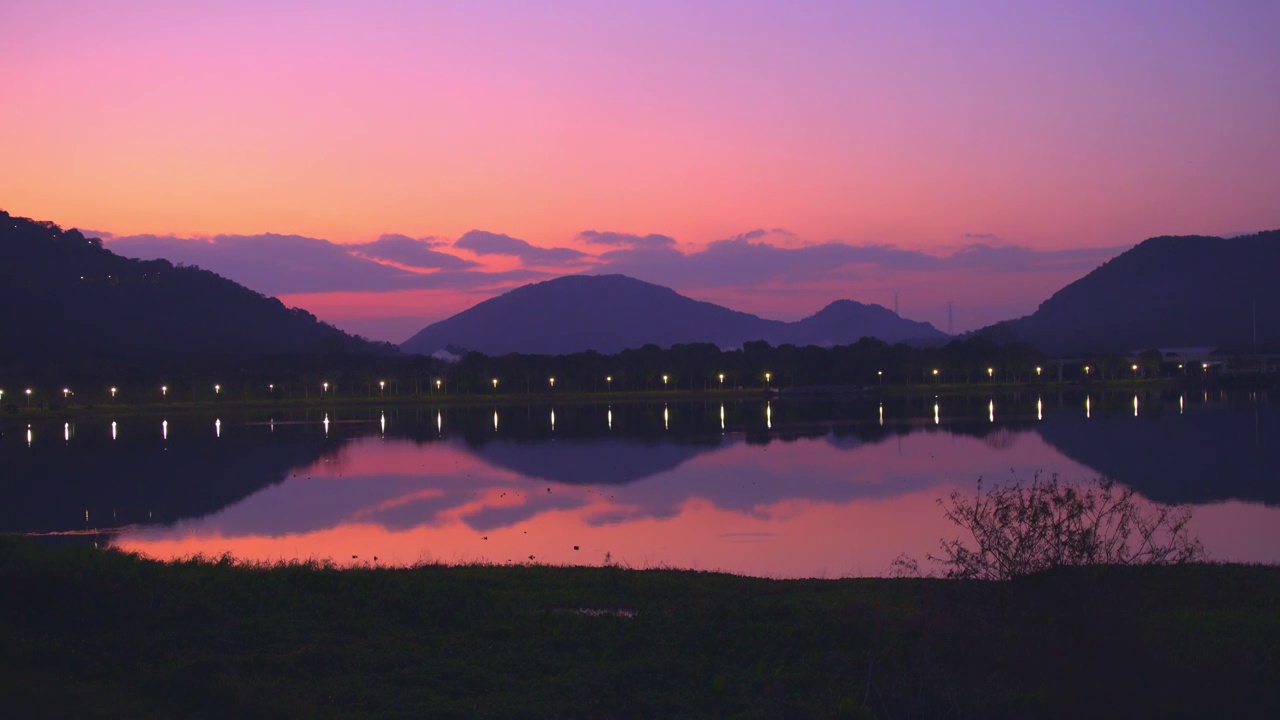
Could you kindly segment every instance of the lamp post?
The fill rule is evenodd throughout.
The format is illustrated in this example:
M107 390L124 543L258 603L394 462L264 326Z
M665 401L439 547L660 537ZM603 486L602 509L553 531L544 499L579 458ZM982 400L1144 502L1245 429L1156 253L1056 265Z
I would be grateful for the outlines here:
M883 382L883 371L879 370L877 371L877 375L878 385L882 386Z
M64 396L64 400L68 398L71 393L71 392L68 388L64 388L63 391Z
M499 381L497 378L493 378L492 383L495 395L498 385Z
M220 393L220 385L215 383L214 387L215 391L215 395L221 394Z
M1042 373L1042 367L1040 366L1035 367L1035 371L1037 375L1037 377L1040 377Z
M25 393L27 401L27 407L30 408L30 402L32 393L32 389L25 389Z
M162 393L162 398L167 396L167 386L163 386L161 387Z
M611 391L612 376L606 376L607 390Z
M113 405L117 392L117 388L115 387L111 387L110 389L110 393Z
M935 379L935 384L938 384L940 382L939 377L939 370L935 368L931 371Z
M764 375L765 378L766 388L770 386L771 378L771 373L767 371Z
M722 372L718 376L720 388L723 389L723 387L725 376Z
M664 385L664 389L665 389L668 383L669 377L668 375L664 374L662 377Z
M554 389L555 383L555 378L550 376L549 380L549 384L550 388Z
M326 397L329 386L329 382L322 382L322 398Z
M988 371L988 375L989 379L993 379L994 368L990 367L987 368Z
M385 381L379 381L380 391L380 397L384 397L385 395Z
M436 379L435 384L436 390L439 391L442 389L442 380L440 379Z

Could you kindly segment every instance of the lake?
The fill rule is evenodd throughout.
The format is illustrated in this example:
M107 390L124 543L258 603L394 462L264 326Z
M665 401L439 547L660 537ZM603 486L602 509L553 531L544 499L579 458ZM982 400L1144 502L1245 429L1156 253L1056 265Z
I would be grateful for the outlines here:
M1213 560L1280 562L1280 449L1276 410L1269 393L1153 392L1084 394L1017 392L988 395L899 398L705 400L606 404L547 404L264 409L167 415L97 415L70 422L8 418L0 447L0 531L38 535L48 542L91 542L162 558L229 553L248 560L330 559L342 565L493 562L693 568L769 577L883 576L902 552L921 558L958 533L937 503L956 489L972 491L979 476L989 483L1053 473L1072 483L1104 475L1133 488L1147 501L1191 504L1195 529Z

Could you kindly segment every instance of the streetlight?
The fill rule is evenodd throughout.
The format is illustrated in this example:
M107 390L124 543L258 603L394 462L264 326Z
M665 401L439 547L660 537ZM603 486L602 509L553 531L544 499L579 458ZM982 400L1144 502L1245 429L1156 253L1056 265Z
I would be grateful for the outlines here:
M26 388L25 393L27 400L27 407L30 407L30 401L32 393L32 389L27 389Z
M71 391L67 388L63 388L64 399L67 399L71 393Z
M1038 366L1035 369L1037 376L1041 376L1042 372L1042 367Z
M499 381L497 378L493 378L492 383L495 393L498 386Z
M274 384L269 384L269 392L273 394L274 392Z
M935 381L937 384L939 376L939 371L938 369L934 369L933 368L932 373L935 378Z
M771 372L767 372L764 374L767 387L770 383L771 379Z
M722 372L718 375L720 387L723 388L724 378L725 380L725 376Z
M1090 374L1091 368L1091 366L1087 365L1086 364L1083 369L1086 375L1086 376Z
M662 377L664 385L664 389L668 383L669 377L668 375L664 374Z
M381 381L379 382L380 390L380 396L384 396L385 386L385 381Z
M214 384L215 394L220 394L220 385L218 384Z
M554 389L555 382L555 378L550 376L549 381L549 386Z
M989 379L993 379L994 368L990 367L987 368L988 372Z
M111 398L113 402L116 396L117 391L117 387L111 387L110 390Z
M607 389L611 391L611 387L612 377L610 374L610 376L606 376Z
M439 378L435 381L436 389L440 390L442 386L442 382Z
M162 389L162 397L167 397L167 386L162 386L161 391Z
M329 387L329 383L327 382L323 382L322 385L322 398L327 392Z
M878 384L882 386L883 380L883 371L878 370L877 373Z

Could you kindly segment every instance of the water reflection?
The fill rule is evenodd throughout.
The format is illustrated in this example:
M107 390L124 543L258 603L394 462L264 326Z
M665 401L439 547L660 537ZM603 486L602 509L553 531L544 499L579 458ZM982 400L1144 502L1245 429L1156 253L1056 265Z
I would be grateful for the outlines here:
M167 556L229 550L255 558L373 555L411 564L425 556L448 561L537 558L550 562L599 562L605 551L631 564L662 563L765 575L878 574L903 550L923 556L950 532L933 501L956 487L968 489L979 475L995 481L1045 470L1070 481L1105 474L1131 485L1153 500L1197 503L1200 531L1215 558L1276 560L1280 543L1280 490L1272 480L1278 461L1275 414L1264 396L1188 405L1183 396L1143 395L1139 422L1128 411L1130 396L1083 397L1086 413L1079 415L1080 396L948 398L948 426L940 425L940 399L902 398L877 402L733 402L510 408L487 410L463 407L341 411L323 414L323 435L307 410L282 418L232 417L236 432L220 436L221 418L176 417L179 428L215 423L215 436L184 432L169 446L128 428L154 419L101 420L79 436L66 424L63 445L26 445L0 443L1 489L11 501L0 507L0 530L85 532L130 549ZM81 519L90 509L100 529ZM442 434L447 413L452 434Z

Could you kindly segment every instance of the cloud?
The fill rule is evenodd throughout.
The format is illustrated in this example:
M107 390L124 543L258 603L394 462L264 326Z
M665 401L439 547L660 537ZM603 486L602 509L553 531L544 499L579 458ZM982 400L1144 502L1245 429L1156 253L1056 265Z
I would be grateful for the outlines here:
M108 241L116 237L115 233L104 231L79 228L72 228L78 231L87 238L96 238Z
M1091 270L1120 252L1124 248L1100 248L1044 251L1018 246L968 245L948 255L938 256L885 244L853 244L837 241L799 247L781 247L759 240L772 231L754 230L709 244L704 250L685 254L672 247L627 247L602 253L600 270L630 275L652 282L680 287L747 287L770 282L799 282L832 279L850 280L899 272L943 272L963 270L1003 273L1032 272L1052 270Z
M503 234L477 230L471 230L455 241L454 247L470 251L482 256L489 255L516 256L525 266L552 266L575 265L591 258L588 254L569 248L543 248L532 245L526 241Z
M1025 272L1055 270L1078 270L1086 272L1093 270L1102 263L1128 249L1123 247L1109 248L1093 248L1043 251L1015 245L994 246L980 243L966 246L942 259L944 266L953 269L963 269L996 272Z
M125 256L146 259L163 258L175 263L198 265L267 295L275 295L343 291L384 291L410 289L444 289L461 290L545 279L546 274L529 270L488 273L474 270L476 263L432 250L419 241L409 240L421 246L406 245L401 237L383 238L363 246L345 246L321 239L292 235L265 234L261 235L221 235L206 239L179 238L170 236L139 235L110 239L107 244L108 249ZM399 259L388 257L384 259L415 267L436 267L433 272L415 272L378 262L365 256L370 246L383 255L401 255Z
M416 239L408 236L395 234L385 234L371 242L342 246L355 251L368 258L391 262L410 267L427 269L460 270L479 267L479 264L447 253L431 249L445 244L431 237Z
M967 232L962 235L963 238L968 239L992 242L1006 242L1003 238L993 233L977 233Z
M675 239L669 236L658 234L639 235L626 233L612 232L601 232L593 230L588 230L578 234L577 239L586 243L618 247L645 248L672 246L676 244Z

